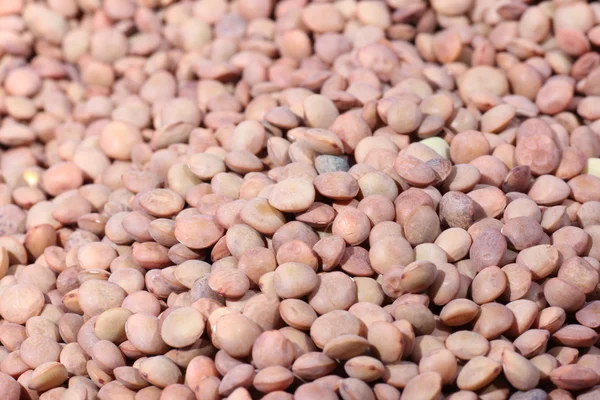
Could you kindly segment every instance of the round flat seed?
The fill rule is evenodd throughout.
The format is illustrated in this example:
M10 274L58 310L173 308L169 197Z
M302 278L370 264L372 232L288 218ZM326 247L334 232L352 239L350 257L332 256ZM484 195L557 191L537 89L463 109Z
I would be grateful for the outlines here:
M558 167L560 160L560 152L557 146L552 139L545 135L533 133L519 140L515 149L515 157L518 165L525 165L530 167L533 174L538 175L542 175L550 173Z
M341 171L339 172L333 172L322 174L314 179L313 183L317 191L323 196L337 200L346 200L354 198L358 194L359 188L358 182L351 174Z
M208 153L200 153L192 155L188 158L187 165L191 172L199 178L206 181L211 179L218 174L226 171L225 163L222 158L221 158L216 155Z
M440 314L440 318L447 326L458 326L463 325L473 320L479 314L479 306L470 300L466 299L454 299L444 306Z
M152 189L140 195L139 202L140 206L148 213L156 217L169 217L176 214L184 208L184 199L175 192L168 189Z
M496 266L490 266L481 270L475 277L472 282L471 289L471 293L473 301L478 304L482 304L491 302L498 298L506 289L507 285L507 278L503 270Z
M598 312L600 306L600 302L594 301L589 303L584 307L578 311L575 315L578 322L583 325L594 329L600 326L600 321L598 318L599 315Z
M317 318L310 329L310 335L315 344L320 348L324 348L330 341L343 334L349 334L358 335L362 330L362 322L350 312L341 310L334 310Z
M162 339L160 335L160 331L158 318L152 315L138 313L130 316L127 320L125 328L128 341L139 351L146 354L161 354L165 352L168 347Z
M213 268L208 279L208 284L210 288L218 294L228 298L238 298L244 295L248 290L250 285L248 278L244 272L236 268L224 265Z
M171 384L176 384L182 381L182 376L181 372L175 363L174 363L168 358L164 356L155 356L146 359L141 362L139 368L140 373L144 379L153 385L160 388L165 388Z
M438 373L434 372L425 372L416 376L409 381L403 391L403 397L410 398L435 399L441 394L442 386L442 379Z
M204 331L204 321L201 313L193 307L181 307L170 312L164 320L161 327L161 336L166 343L173 347L179 348L191 345L197 341Z
M460 389L476 391L490 384L502 371L502 364L484 356L479 356L470 360L461 370L457 378L457 385Z
M68 379L68 374L64 365L57 362L48 362L37 367L31 375L28 385L29 389L37 391L45 391L59 386Z
M591 387L596 384L598 380L598 376L594 370L574 364L571 364L558 367L550 373L550 379L558 388L566 390L575 391L585 389Z
M394 163L394 169L399 176L411 185L421 187L428 186L436 180L436 175L433 169L427 164L413 156L400 154L396 159Z
M44 306L44 298L43 294L36 286L29 284L16 284L5 289L0 296L0 316L7 321L20 324L24 324L30 318L40 314ZM13 300L19 298L18 302Z
M174 235L181 244L193 249L202 249L207 248L215 244L224 234L224 228L218 224L214 217L203 215L192 215L176 219L175 224Z
M550 278L544 285L544 296L550 305L562 308L568 312L573 312L579 310L583 305L585 301L585 293L575 286L559 278Z
M405 222L404 227L405 235L406 239L411 245L416 246L425 243L434 243L441 232L439 218L433 208L426 206L421 206L409 215Z
M113 308L105 311L99 315L94 326L94 333L100 340L108 340L112 342L121 342L126 339L125 326L127 319L134 313L126 308Z
M252 345L262 332L261 327L245 316L238 314L229 314L223 316L217 320L213 334L218 342L222 350L232 357L247 357L251 352Z
M480 314L476 318L473 328L473 331L480 334L489 340L495 338L508 330L514 322L514 314L504 305L496 303L487 303L480 306Z
M301 178L288 178L276 184L268 196L269 203L278 210L284 212L299 212L307 210L314 201L315 199L315 190L311 181Z
M400 284L404 291L411 293L417 293L425 291L434 281L436 278L438 270L433 263L426 261L416 261L403 268L402 275L400 278Z
M470 258L473 262L473 266L478 270L481 270L487 267L499 265L505 254L507 247L507 243L505 238L499 230L489 229L485 231L474 240L470 250Z
M369 342L363 337L357 335L345 334L347 335L342 335L328 342L326 346L323 349L323 353L332 359L347 360L362 354L369 348Z
M312 292L318 285L318 278L315 272L312 268L305 264L294 262L288 262L281 265L274 271L273 282L276 291L279 296L285 298L300 298Z
M504 351L502 355L502 365L505 376L512 386L520 390L524 390L524 391L533 389L538 385L540 377L539 371L531 361L515 352L509 351Z

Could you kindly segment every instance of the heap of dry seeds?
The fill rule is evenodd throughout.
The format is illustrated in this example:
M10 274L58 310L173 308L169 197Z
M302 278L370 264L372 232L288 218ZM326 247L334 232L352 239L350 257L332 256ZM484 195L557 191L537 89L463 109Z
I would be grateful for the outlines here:
M574 0L318 0L0 0L0 399L5 400L315 400L555 400L600 398L600 273L600 3Z

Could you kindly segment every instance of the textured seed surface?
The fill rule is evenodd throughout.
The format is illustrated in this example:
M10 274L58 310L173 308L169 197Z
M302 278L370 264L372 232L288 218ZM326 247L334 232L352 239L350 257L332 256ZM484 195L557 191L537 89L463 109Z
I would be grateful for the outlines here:
M593 399L600 397L600 289L600 7L594 1L389 0L385 1L249 0L105 0L0 0L0 400L41 399L215 400L220 399L494 400Z

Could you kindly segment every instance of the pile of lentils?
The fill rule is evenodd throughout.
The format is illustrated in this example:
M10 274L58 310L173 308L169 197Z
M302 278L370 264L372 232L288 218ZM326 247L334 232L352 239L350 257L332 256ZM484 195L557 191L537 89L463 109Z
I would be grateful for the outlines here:
M0 399L5 400L506 400L592 400L600 398L600 49L600 3L569 0L0 0Z

